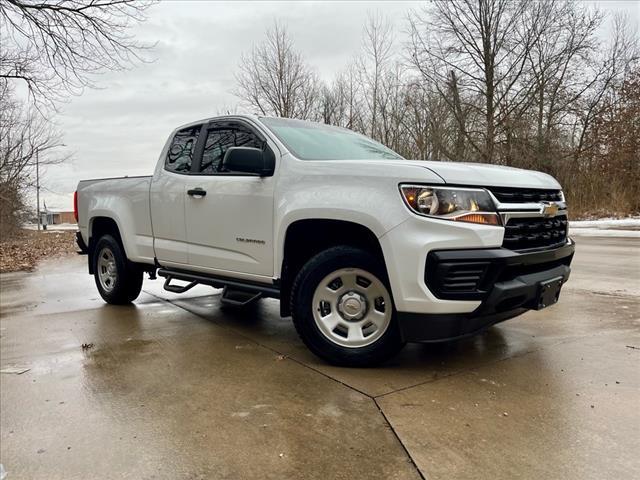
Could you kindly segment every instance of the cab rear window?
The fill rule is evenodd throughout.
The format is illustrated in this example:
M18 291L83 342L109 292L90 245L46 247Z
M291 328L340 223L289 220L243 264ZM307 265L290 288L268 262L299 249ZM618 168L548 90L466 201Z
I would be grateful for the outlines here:
M195 147L202 125L198 125L179 130L175 135L168 150L165 164L165 168L169 171L180 173L190 173Z

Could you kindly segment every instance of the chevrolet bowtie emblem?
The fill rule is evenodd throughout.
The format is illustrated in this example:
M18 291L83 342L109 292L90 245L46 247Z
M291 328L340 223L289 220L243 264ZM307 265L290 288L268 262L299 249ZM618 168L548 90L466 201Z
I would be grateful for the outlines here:
M541 213L546 217L555 217L559 211L559 207L557 203L549 203L542 206Z

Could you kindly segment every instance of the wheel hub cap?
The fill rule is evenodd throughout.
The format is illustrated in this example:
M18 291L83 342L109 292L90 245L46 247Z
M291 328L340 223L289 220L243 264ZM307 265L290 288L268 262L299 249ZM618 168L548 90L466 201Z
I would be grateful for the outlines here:
M350 348L360 348L374 343L384 335L392 320L392 304L390 295L384 283L370 272L362 269L352 268L342 268L331 273L321 280L317 286L312 300L314 321L320 332L326 339L339 346Z
M97 271L99 280L102 287L106 292L110 292L114 289L118 274L115 258L112 251L107 246L99 252L97 266Z
M359 320L364 317L367 309L367 303L365 297L354 291L349 291L340 298L338 305L338 309L341 315L345 320L352 321Z

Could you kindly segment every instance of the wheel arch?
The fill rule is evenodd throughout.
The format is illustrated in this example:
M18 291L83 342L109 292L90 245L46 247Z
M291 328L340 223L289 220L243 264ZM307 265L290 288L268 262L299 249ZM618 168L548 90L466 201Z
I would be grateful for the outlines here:
M89 238L88 249L88 259L89 273L93 275L94 271L93 265L94 261L95 247L98 240L103 236L109 234L113 236L122 248L126 256L127 254L120 232L120 228L117 222L114 218L106 216L95 216L90 219L88 225L88 234Z
M295 220L288 226L284 237L282 259L280 274L280 289L281 293L280 308L281 316L285 317L291 314L290 307L291 289L294 279L304 264L315 255L333 246L346 245L362 249L371 253L380 260L386 272L386 265L382 248L378 238L372 230L366 226L359 223L345 220L321 218Z

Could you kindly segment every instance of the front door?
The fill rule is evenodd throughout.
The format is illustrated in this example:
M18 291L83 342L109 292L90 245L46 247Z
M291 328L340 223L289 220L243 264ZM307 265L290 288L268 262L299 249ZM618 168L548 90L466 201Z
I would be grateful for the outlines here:
M245 146L264 149L270 148L265 138L254 128L240 121L219 121L207 125L202 150L194 164L194 170L187 180L185 202L185 215L190 269L226 276L261 279L255 277L271 277L273 273L273 253L274 177L262 177L224 172L221 167L222 160L228 148L235 146Z

